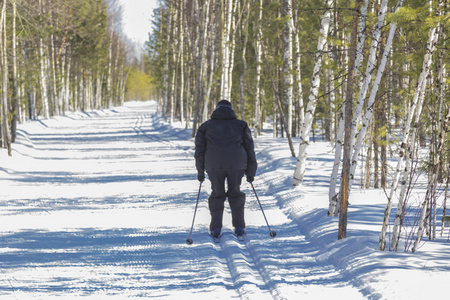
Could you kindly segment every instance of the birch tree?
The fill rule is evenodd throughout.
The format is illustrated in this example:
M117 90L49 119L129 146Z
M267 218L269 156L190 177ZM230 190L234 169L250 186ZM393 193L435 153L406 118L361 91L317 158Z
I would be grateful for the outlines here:
M12 0L12 39L11 44L12 52L11 50L12 68L11 80L12 82L12 107L11 112L12 110L11 131L11 142L14 143L16 137L17 125L19 117L19 100L18 96L17 75L17 70L16 47L16 11L17 13L16 5L16 1Z
M403 133L403 137L401 143L402 147L404 150L409 147L408 142L411 132L411 126L414 114L416 113L416 108L421 111L421 106L417 104L423 103L424 91L426 83L426 77L428 76L432 60L432 55L435 49L437 38L437 28L434 27L429 34L426 51L422 66L422 70L419 77L416 89L410 108L408 116ZM395 193L402 171L404 168L404 155L403 150L399 156L395 173L393 179L386 209L385 208L384 219L379 240L379 249L384 251L386 244L386 232L392 207L392 199ZM402 199L399 199L399 204L403 205Z
M228 0L227 2L226 19L224 26L223 24L222 47L222 64L221 85L221 89L220 98L230 100L230 66L231 44L230 38L231 30L231 26L233 14L234 0Z
M366 110L362 121L361 128L358 133L356 143L355 143L351 161L351 167L350 186L352 185L357 165L357 160L362 147L365 135L368 128L369 123L373 113L374 106L375 100L384 72L385 68L392 44L397 27L396 23L392 23L389 32L386 44L382 56L369 97ZM399 0L396 7L396 11L402 6L403 0Z
M257 33L256 42L256 76L255 83L256 87L255 96L255 110L254 115L255 131L255 138L259 133L259 128L258 124L260 123L260 115L261 93L261 81L262 49L262 37L263 37L262 33L261 24L263 8L263 0L259 0L258 11Z
M327 4L323 15L321 21L320 34L318 42L314 68L312 78L310 91L308 100L308 104L306 108L304 121L301 127L300 134L300 141L298 158L293 178L293 186L299 186L303 181L307 156L307 149L312 128L313 119L318 97L320 81L320 74L322 66L323 56L324 55L323 50L326 43L330 25L331 13L330 9L333 2L333 0L327 0Z
M293 113L293 77L292 48L293 50L292 43L293 26L292 13L292 0L284 0L283 5L283 11L284 15L287 19L284 32L284 49L283 53L284 63L283 72L284 80L283 99L286 104L287 102L288 110L287 130L292 137Z
M338 121L338 125L336 137L335 148L334 162L330 179L329 196L329 205L328 216L338 216L338 208L339 196L336 192L336 187L338 175L340 164L341 154L343 143L345 123L344 115L345 109L345 102L339 114ZM356 56L354 65L355 71L356 76L362 60L363 52L363 47L365 39L366 23L367 13L367 9L369 1L365 0L364 4L361 9L361 15L359 24L358 39L356 47ZM328 56L333 58L334 54L330 52ZM331 92L333 96L335 92Z
M0 25L1 31L0 29L1 40L0 47L1 81L1 85L2 89L1 94L1 102L2 113L1 111L2 127L3 131L1 132L4 147L7 148L8 154L10 156L12 155L11 144L11 138L9 129L8 118L8 103L7 98L8 92L7 88L8 78L8 72L7 65L8 67L7 52L6 25L6 1L4 0L2 4L0 21L1 21Z

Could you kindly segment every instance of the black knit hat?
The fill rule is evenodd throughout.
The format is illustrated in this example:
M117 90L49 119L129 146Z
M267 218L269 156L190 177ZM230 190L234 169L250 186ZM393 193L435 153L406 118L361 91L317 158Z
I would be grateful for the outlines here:
M231 109L232 109L232 105L229 101L225 100L220 100L222 101L219 101L216 107L216 108L223 107L227 107Z

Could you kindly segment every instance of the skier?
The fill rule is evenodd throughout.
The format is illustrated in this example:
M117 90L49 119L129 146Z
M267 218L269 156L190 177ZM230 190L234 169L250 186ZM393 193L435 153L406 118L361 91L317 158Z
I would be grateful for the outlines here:
M232 224L235 228L235 232L239 237L245 233L244 207L245 203L245 194L240 191L240 187L242 179L245 173L248 182L253 182L256 173L257 165L254 149L254 145L251 132L246 122L242 120L238 120L230 102L226 100L220 100L217 105L209 120L202 124L197 131L195 139L195 154L196 166L198 173L198 181L203 182L205 178L205 169L207 173L211 184L212 191L208 201L211 217L210 230L213 237L217 238L221 234L224 203L227 197L232 213ZM225 179L229 190L225 191Z

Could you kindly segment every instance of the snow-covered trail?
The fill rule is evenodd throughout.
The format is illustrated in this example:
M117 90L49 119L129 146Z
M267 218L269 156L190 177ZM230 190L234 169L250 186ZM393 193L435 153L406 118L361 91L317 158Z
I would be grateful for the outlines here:
M381 190L354 191L349 210L348 239L337 241L337 219L325 217L328 206L328 178L332 164L332 154L327 143L311 144L306 180L300 189L291 189L291 180L295 158L289 157L289 150L284 139L272 138L269 133L255 140L259 168L254 184L272 229L278 232L276 238L271 237L250 185L244 179L242 187L247 196L246 213L247 233L246 242L238 242L232 232L229 208L224 215L224 233L219 244L214 244L208 234L209 220L207 201L210 191L209 181L203 183L193 234L194 245L186 245L199 188L193 158L194 147L191 130L182 128L180 124L170 126L157 116L155 102L127 103L125 107L86 113L72 113L66 116L22 124L12 158L0 152L0 182L2 199L0 206L0 299L41 299L86 297L92 299L154 298L161 299L218 299L323 299L332 296L337 299L422 299L432 291L443 295L450 272L450 255L445 237L434 243L427 244L416 254L381 252L376 250L385 205Z
M270 238L259 207L247 183L242 185L247 194L247 212L248 233L246 242L238 242L232 233L229 210L225 213L224 233L220 244L213 244L208 234L209 217L206 200L209 194L209 181L203 185L193 235L194 245L185 245L191 224L198 188L193 157L193 141L188 130L170 127L156 116L154 102L86 114L81 113L21 125L13 158L2 164L3 200L0 205L1 246L0 251L0 295L2 299L15 299L87 296L94 298L152 297L175 298L192 294L198 299L287 299L299 295L315 297L332 289L356 295L352 288L346 286L341 275L329 264L316 265L315 256L319 249L307 241L296 224L289 220L278 206L263 177L254 183L271 225L279 233L275 239ZM269 174L273 164L260 155L260 169ZM260 151L271 142L256 144Z

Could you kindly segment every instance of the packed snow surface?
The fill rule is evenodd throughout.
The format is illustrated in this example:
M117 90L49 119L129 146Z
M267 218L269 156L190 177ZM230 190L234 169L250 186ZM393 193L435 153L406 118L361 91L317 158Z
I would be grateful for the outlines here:
M326 142L311 143L304 184L298 188L291 188L296 159L292 158L285 138L275 138L268 132L254 140L259 166L254 185L272 230L278 234L272 239L252 188L244 179L242 189L247 195L246 213L247 233L245 242L239 242L233 234L229 208L225 212L223 233L220 243L214 243L208 233L209 219L207 201L210 191L209 180L205 181L200 192L195 170L192 131L179 123L169 124L157 114L155 102L131 102L122 107L99 111L70 113L64 116L20 124L12 158L8 157L5 149L0 152L1 207L0 212L0 299L48 299L57 298L124 299L128 298L185 299L417 299L445 298L450 292L450 245L448 241L448 229L434 241L424 243L417 253L378 251L378 240L387 199L383 190L363 190L353 187L350 201L347 239L337 240L338 219L327 217L329 179L333 162L333 148ZM192 235L193 245L187 244L198 194L199 203Z

